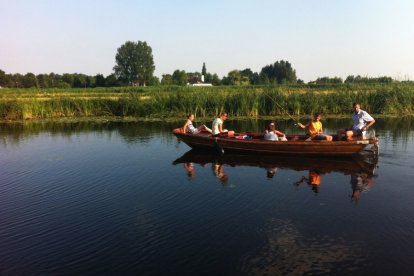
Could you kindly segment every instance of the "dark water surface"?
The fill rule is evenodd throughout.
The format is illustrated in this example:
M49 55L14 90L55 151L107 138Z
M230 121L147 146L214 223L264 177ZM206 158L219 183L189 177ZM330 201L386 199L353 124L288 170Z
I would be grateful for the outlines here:
M226 154L218 157L209 153L194 152L172 135L171 130L177 124L165 123L37 123L0 125L0 275L89 274L106 274L125 273L139 275L251 275L314 274L409 275L414 269L414 142L413 119L379 119L374 127L381 140L378 164L374 158L350 158L323 159L245 156ZM225 126L238 130L264 130L265 121L229 121ZM328 131L347 126L350 120L328 120L323 123ZM302 133L289 122L280 122L279 129L288 133Z

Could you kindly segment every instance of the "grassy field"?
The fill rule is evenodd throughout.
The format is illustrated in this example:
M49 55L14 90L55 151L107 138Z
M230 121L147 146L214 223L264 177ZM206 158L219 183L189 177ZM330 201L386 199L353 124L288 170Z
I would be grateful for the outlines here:
M286 116L288 112L291 116L299 117L317 112L321 112L326 115L340 115L349 114L352 103L356 101L361 103L363 109L373 114L390 115L412 115L414 108L414 84L402 83L395 84L357 85L350 85L346 84L326 86L305 85L301 86L251 86L187 87L172 86L78 89L0 89L0 120L19 120L57 118L99 117L173 118L183 118L186 113L195 113L198 118L212 118L222 111L226 111L233 117Z

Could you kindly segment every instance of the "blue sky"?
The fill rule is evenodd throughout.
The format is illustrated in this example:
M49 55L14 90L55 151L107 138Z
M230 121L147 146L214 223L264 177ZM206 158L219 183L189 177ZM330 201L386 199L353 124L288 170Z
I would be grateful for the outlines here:
M414 1L408 0L382 1L331 0L285 1L258 0L254 1L234 0L186 1L182 0L114 1L72 0L68 1L50 0L0 0L0 69L8 73L84 73L90 75L112 73L117 48L127 41L145 41L152 47L156 69L155 75L160 76L178 69L189 72L200 71L204 61L208 72L215 73L222 77L232 70L249 68L258 73L262 67L278 60L288 60L296 71L298 77L306 81L325 76L346 78L349 74L376 77L385 75L401 80L414 79Z

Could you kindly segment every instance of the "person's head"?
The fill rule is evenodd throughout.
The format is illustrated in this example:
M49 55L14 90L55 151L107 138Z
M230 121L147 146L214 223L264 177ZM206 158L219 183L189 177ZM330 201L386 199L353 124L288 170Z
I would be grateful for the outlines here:
M226 120L228 118L228 114L224 112L220 114L220 119L221 117L222 121Z
M194 114L190 113L191 114L188 114L187 118L192 121L194 120Z
M316 121L320 121L321 117L320 113L315 113L314 116L314 120Z
M273 122L272 121L269 125L269 131L274 131L275 129L275 123Z
M354 103L353 103L352 107L353 105L353 109L357 114L359 112L360 108L360 104L356 102Z
M269 178L269 179L274 177L274 176L276 172L276 170L274 169L271 169L267 170L267 178Z

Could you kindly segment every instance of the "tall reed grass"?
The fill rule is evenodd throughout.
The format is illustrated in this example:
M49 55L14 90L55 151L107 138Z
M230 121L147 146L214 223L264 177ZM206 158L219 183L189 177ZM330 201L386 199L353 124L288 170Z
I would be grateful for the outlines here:
M284 116L290 115L299 117L321 112L327 115L341 115L349 113L353 102L360 102L363 109L373 114L395 115L413 114L414 108L414 84L396 83L398 84L366 85L339 85L330 87L305 85L301 86L252 86L186 87L172 86L121 88L67 89L0 89L0 119L7 120L14 120L40 118L73 117L104 116L128 116L153 118L181 117L189 113L194 113L199 117L212 117L221 112L225 111L233 117Z

